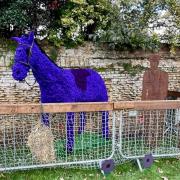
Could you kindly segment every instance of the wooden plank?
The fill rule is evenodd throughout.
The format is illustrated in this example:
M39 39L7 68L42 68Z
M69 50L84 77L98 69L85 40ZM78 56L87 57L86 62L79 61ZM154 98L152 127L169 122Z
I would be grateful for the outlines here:
M116 103L110 102L98 102L78 103L49 103L43 104L43 111L48 113L67 112L84 112L103 111L108 111L124 109L142 109L140 110L146 109L144 110L153 109L175 109L180 108L180 100L169 100L165 101L159 100L161 101L128 101L114 102ZM0 114L21 114L36 113L40 113L42 112L41 105L39 104L0 104Z
M129 101L115 102L114 105L114 110L127 109L138 109L145 110L160 109L158 110L165 109L176 109L180 108L180 100L158 100L154 101Z
M82 112L101 111L109 111L113 110L113 103L109 102L90 102L86 103L49 103L43 104L43 112L51 113L64 112ZM0 114L20 114L37 113L41 113L42 111L41 105L39 104L0 104Z

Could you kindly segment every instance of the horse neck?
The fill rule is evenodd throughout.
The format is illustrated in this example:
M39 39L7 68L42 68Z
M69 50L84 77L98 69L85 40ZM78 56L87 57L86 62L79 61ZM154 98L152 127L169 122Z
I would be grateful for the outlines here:
M46 54L42 52L36 43L34 43L34 45L32 49L31 57L29 62L32 69L34 75L37 81L55 81L58 74L60 76L62 72L62 69L57 66L57 65L52 62Z

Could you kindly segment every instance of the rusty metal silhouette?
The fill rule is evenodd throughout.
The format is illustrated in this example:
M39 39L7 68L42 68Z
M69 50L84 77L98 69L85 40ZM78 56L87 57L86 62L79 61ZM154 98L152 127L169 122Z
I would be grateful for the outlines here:
M146 70L143 77L142 99L143 100L164 100L167 98L168 92L168 73L158 69L159 62L161 58L160 55L156 54L155 54L148 56L148 59L150 63L150 69Z
M157 54L153 54L148 57L148 59L150 63L150 69L144 72L143 81L142 96L142 100L163 100L167 99L168 93L168 73L158 69L159 62L161 58L161 56ZM157 139L160 143L160 141L163 135L163 131L161 127L163 127L164 119L166 116L165 110L164 112L162 109L161 113L157 114L156 113L154 109L150 114L148 111L145 114L144 118L146 130L144 136L148 138L146 138L146 142L150 143L150 144L152 148L155 146ZM151 128L152 126L157 127L155 128ZM158 126L154 125L158 124Z

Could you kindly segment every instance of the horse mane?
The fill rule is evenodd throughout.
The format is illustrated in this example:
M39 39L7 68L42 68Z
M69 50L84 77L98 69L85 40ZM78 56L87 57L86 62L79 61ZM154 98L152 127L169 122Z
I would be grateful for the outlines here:
M44 54L51 62L52 63L56 66L61 69L63 69L63 68L57 65L49 56L41 47L35 38L34 41L38 47L42 54Z

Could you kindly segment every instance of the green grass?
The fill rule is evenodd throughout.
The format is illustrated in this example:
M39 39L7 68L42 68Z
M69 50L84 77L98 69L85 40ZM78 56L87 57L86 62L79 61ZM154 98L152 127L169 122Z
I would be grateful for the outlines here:
M54 146L56 154L56 158L57 162L66 162L66 159L68 162L72 162L78 159L79 161L85 159L89 160L100 159L108 158L112 153L112 140L105 140L102 136L102 135L95 134L83 133L84 134L75 136L75 141L72 153L66 153L66 140L64 139L59 139L54 142ZM32 154L28 146L27 145L16 147L15 151L13 146L11 145L4 150L3 146L0 149L0 166L4 168L5 161L6 159L6 167L12 167L17 166L17 164L22 166L35 164L37 163L35 158L33 157L32 159ZM106 147L106 152L105 150Z
M8 172L4 173L0 173L0 180L59 180L64 180L68 179L77 180L99 180L103 179L112 180L155 180L159 180L164 178L164 180L180 180L180 161L176 159L160 159L155 161L152 167L148 169L146 169L142 172L140 172L136 163L134 162L127 162L123 164L116 166L115 170L110 174L104 177L100 171L101 170L81 169L55 168L47 169L40 169L21 171ZM105 143L101 136L92 135L91 140L88 134L84 134L83 137L80 136L76 137L73 155L75 154L78 157L80 157L82 150L82 138L87 140L83 144L83 148L88 157L92 156L94 159L97 155L97 152L105 156L108 154L103 154L104 150L103 148ZM66 142L65 140L58 140L55 142L56 156L62 160L65 158L64 149ZM9 158L8 164L10 165L14 162L12 156L13 158L12 150L6 150L6 154ZM130 142L132 146L132 151L136 150L141 147L144 143L138 141L134 147L134 141ZM112 143L109 139L106 143L111 147ZM93 148L96 148L96 154L90 154L94 152ZM3 154L0 153L0 160L3 159ZM71 160L71 155L69 155L67 160ZM28 160L25 152L25 156L24 158ZM16 150L17 154L21 154L19 151L18 153L16 148ZM31 153L28 149L27 154ZM126 146L126 144L123 145Z
M112 152L111 153L112 145L112 141L110 140L105 140L101 135L93 134L83 133L83 137L82 135L75 136L75 141L73 151L73 153L68 155L68 161L74 161L74 157L78 157L78 159L79 161L81 157L82 159L82 155L83 153L83 158L88 159L94 159L105 158L110 156ZM66 154L65 150L66 144L66 140L56 140L55 142L56 156L58 160L66 160ZM105 147L108 151L106 152L104 151Z
M140 172L136 164L132 162L125 163L116 167L114 171L110 174L106 176L103 176L99 170L78 169L80 170L74 169L57 168L55 169L41 169L24 171L20 171L4 173L0 173L0 179L5 180L64 180L68 179L79 180L99 180L103 179L114 180L141 180L161 180L166 177L169 180L179 180L180 178L180 161L176 159L163 159L159 160L155 160L155 161L151 168L147 169L146 169L142 172Z

